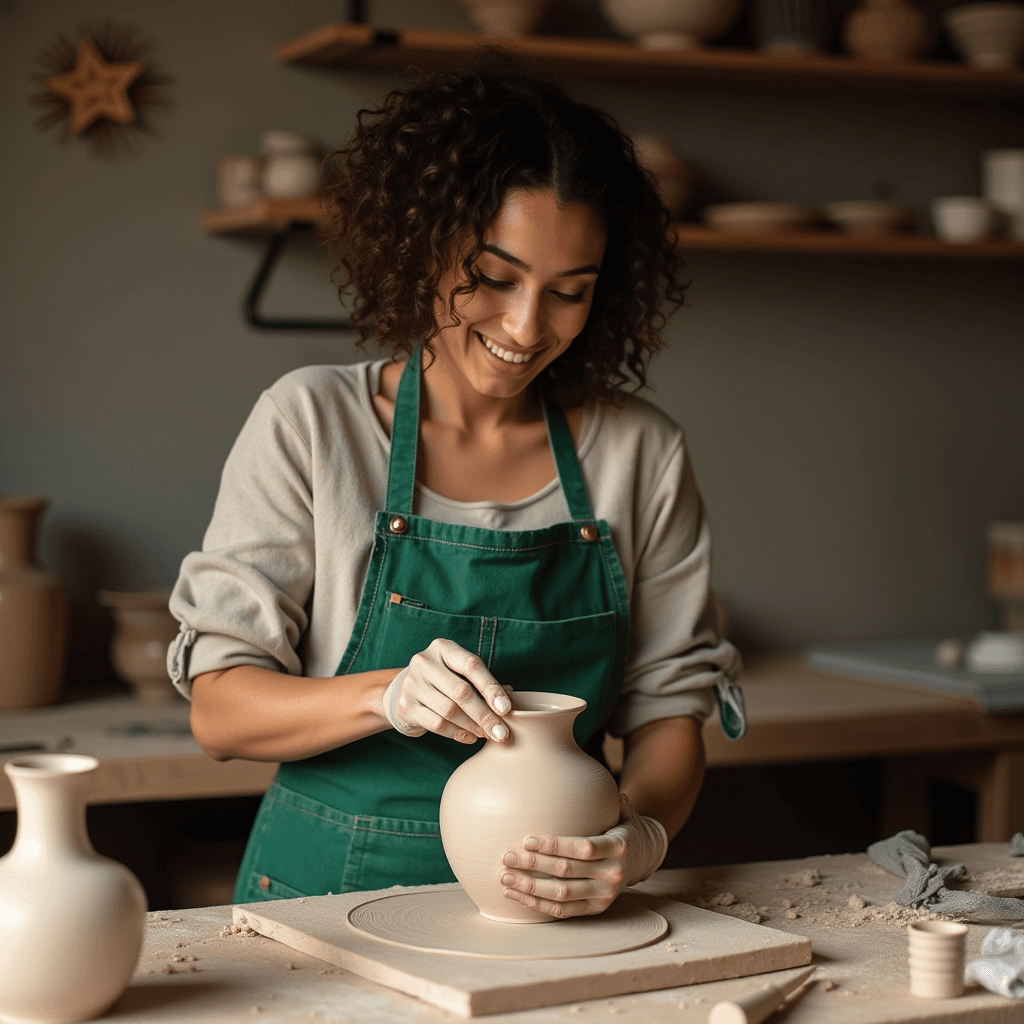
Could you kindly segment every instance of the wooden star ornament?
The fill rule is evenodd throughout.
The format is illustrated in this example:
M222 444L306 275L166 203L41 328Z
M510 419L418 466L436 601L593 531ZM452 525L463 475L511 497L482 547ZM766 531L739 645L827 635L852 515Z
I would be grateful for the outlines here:
M70 131L78 136L98 120L103 118L124 125L134 124L137 114L126 92L143 73L146 65L138 61L108 63L89 36L83 36L79 42L75 66L69 71L45 79L43 84L48 91L70 102Z

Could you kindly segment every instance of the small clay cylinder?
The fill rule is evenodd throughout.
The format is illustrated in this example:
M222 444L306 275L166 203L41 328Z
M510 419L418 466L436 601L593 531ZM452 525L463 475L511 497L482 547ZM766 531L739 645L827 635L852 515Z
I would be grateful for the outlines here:
M942 999L960 997L964 991L964 974L966 925L941 921L915 921L908 926L910 991L912 995L925 998Z
M1008 522L994 522L988 525L987 534L989 555L988 570L988 587L990 596L1001 601L1024 602L1024 523Z

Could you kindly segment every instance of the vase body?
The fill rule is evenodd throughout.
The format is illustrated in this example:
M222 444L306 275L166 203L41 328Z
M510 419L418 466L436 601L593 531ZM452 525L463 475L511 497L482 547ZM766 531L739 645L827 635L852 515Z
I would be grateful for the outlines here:
M170 589L158 589L150 591L101 591L98 596L100 603L111 608L116 628L111 643L111 659L119 677L130 684L139 699L148 703L174 702L179 696L171 684L166 667L167 647L178 633L179 625L168 609Z
M500 880L503 855L533 833L588 837L602 834L619 822L618 786L605 768L580 750L573 737L572 724L587 702L568 695L524 691L512 693L513 709L505 718L512 736L502 744L488 739L480 751L455 770L443 791L440 808L440 828L444 850L455 875L485 918L510 923L546 923L555 919L504 897Z
M82 755L37 755L15 759L4 766L17 800L17 830L14 846L0 862L0 1014L6 1020L56 1023L89 1020L105 1012L125 989L137 965L144 934L146 902L142 886L128 868L93 851L85 824L85 795L98 761Z
M609 22L623 34L634 37L639 46L649 49L692 49L723 34L731 27L739 12L742 0L601 0L601 7Z
M936 26L930 14L907 0L862 0L861 6L852 11L844 23L843 40L847 50L857 56L867 60L896 61L908 60L928 53L936 42Z
M827 15L827 5L821 0L756 0L751 13L755 37L761 50L782 55L796 55L821 51L826 44Z
M48 504L42 497L0 497L0 659L0 708L34 707L53 703L58 698L65 665L67 630L67 607L64 592L54 577L38 569L33 563L38 520Z

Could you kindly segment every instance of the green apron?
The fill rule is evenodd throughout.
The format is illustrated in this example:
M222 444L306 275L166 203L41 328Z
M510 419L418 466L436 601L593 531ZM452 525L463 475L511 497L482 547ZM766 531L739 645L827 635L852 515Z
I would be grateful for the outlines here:
M354 627L337 675L402 666L440 636L478 654L498 681L519 689L566 693L586 699L588 707L575 721L575 736L581 747L597 747L621 690L629 631L628 593L607 522L594 520L564 414L554 402L544 402L548 434L571 520L533 531L500 531L437 522L413 515L420 395L420 349L415 350L402 374L394 414L386 509L376 514L374 547ZM438 815L441 793L452 771L480 748L430 734L411 738L391 729L305 760L282 764L258 811L236 884L234 900L239 902L455 881L440 841Z

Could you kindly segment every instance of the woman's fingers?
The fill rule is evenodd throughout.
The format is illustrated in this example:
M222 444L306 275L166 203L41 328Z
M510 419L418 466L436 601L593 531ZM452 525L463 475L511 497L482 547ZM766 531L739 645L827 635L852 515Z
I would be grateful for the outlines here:
M507 887L504 891L505 897L530 908L560 919L598 914L607 909L614 900L614 895L607 897L599 897L567 901L556 901L521 892Z
M485 666L481 658L462 648L452 641L437 639L431 643L427 651L436 653L442 664L448 671L447 675L436 679L436 686L461 708L471 719L477 723L488 737L498 740L505 740L509 735L507 726L502 722L500 715L511 709L511 702L505 690Z

